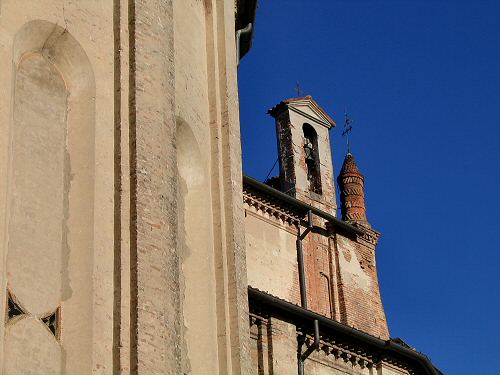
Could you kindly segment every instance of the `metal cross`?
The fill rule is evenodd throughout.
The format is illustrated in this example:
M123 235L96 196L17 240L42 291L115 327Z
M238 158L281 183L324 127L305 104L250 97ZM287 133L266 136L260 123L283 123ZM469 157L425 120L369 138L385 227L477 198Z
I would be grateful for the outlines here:
M305 93L301 90L300 85L298 80L296 83L296 86L294 90L296 91L297 95L297 97L300 97Z
M346 137L347 145L347 152L350 153L350 146L349 135L352 130L352 120L348 117L347 110L345 113L345 118L344 129L342 135Z

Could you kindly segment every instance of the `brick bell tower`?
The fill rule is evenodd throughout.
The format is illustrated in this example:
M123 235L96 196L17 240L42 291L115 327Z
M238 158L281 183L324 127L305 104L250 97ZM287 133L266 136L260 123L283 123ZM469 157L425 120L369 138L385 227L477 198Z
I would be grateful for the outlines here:
M329 130L335 126L335 122L314 100L311 96L307 96L284 100L267 112L275 119L278 144L278 149L280 172L280 189L284 192L336 216L337 208Z
M334 226L327 226L325 221L317 217L313 218L315 229L300 237L297 241L297 259L298 269L303 268L303 290L307 292L299 296L305 299L307 308L318 313L378 337L388 338L389 334L379 288L375 254L377 242L380 234L372 228L367 221L364 193L364 178L357 165L352 154L348 152L343 163L338 180L342 213L342 220L361 230L362 234L354 235L345 233ZM279 186L273 182L274 187L335 217L337 209L334 173L329 131L336 124L329 115L309 96L284 100L267 112L275 119L278 147L278 156L280 167ZM296 295L291 298L298 300Z

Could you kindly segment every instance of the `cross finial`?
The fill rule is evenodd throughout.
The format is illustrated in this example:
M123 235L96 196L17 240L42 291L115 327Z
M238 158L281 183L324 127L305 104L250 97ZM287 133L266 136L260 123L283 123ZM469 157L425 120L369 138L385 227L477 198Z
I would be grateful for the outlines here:
M346 110L345 114L345 118L344 129L342 135L346 137L347 147L347 153L350 153L350 148L349 135L352 130L352 121L349 117Z
M301 90L300 85L298 80L296 83L295 89L294 90L296 91L297 95L297 97L300 97L305 93Z

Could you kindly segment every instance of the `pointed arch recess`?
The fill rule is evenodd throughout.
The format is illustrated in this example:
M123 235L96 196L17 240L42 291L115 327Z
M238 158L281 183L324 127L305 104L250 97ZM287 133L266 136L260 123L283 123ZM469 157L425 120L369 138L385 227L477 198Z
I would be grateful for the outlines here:
M177 182L178 200L178 228L177 233L180 262L181 307L183 316L183 343L186 355L183 359L184 371L189 374L201 373L207 368L216 369L218 365L217 340L216 301L216 289L212 226L212 211L209 174L209 160L203 157L197 140L189 124L178 117L177 121L176 138L178 178ZM199 351L200 346L205 349Z
M6 374L19 374L30 372L49 374L87 374L92 372L92 323L94 192L95 80L91 64L84 50L68 30L45 20L35 20L27 23L16 33L13 44L13 87L10 125L9 168L7 202L7 250L6 261L8 289L22 305L25 311L22 318L7 323L4 333L4 363Z

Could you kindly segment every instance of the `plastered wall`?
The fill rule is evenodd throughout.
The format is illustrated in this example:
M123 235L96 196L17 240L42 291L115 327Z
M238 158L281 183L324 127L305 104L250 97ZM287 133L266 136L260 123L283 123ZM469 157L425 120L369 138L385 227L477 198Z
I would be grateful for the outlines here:
M16 73L12 158L13 179L11 189L9 231L9 250L7 258L8 287L12 300L16 300L26 314L22 314L17 317L10 316L6 327L5 344L7 371L13 374L23 367L40 366L48 373L56 373L61 366L62 354L55 336L38 320L57 310L62 300L63 257L67 258L67 250L63 235L65 219L64 215L65 191L64 187L65 171L64 165L65 153L67 92L62 78L52 64L37 53L22 60ZM28 334L33 337L28 347L22 337ZM20 355L28 360L26 364L19 363L14 359ZM35 358L29 352L37 352L37 348L45 350ZM35 194L34 185L44 186Z
M177 130L176 135L177 163L179 173L178 180L178 246L180 258L180 292L182 319L183 363L185 373L202 373L204 368L217 372L218 368L215 263L212 228L212 215L210 181L210 128L207 126L210 122L207 78L206 11L204 2L192 1L174 2L174 33L178 36L175 41L175 73ZM206 350L199 350L200 346Z
M0 98L0 147L2 154L0 165L0 231L2 285L0 291L2 312L8 310L6 294L8 289L24 313L11 318L2 314L0 353L0 361L6 374L37 373L57 374L64 373L83 374L112 368L112 344L113 278L113 137L113 113L103 109L113 107L113 70L112 7L90 1L80 6L59 1L28 1L2 1L0 5L0 53L4 68L0 74L3 89ZM58 310L58 332L53 334L42 319ZM95 258L102 260L96 265Z
M324 222L316 220L314 230L306 234L302 241L308 309L386 340L389 336L386 319L380 295L375 259L375 245L358 238L337 234L329 233L323 228ZM245 221L248 280L250 286L296 304L301 305L297 254L297 227L281 222L274 215L270 215L265 209L259 209L259 203L246 203L246 214ZM301 233L305 233L305 228L301 226Z
M376 267L375 252L375 247L361 241L353 242L352 240L341 235L336 235L337 244L336 257L337 266L339 271L338 275L339 295L339 307L341 314L344 323L383 339L389 339L389 333L385 314L381 298Z
M0 276L0 309L6 312L7 290L23 313L0 322L0 361L3 373L84 374L141 374L216 373L247 374L250 370L241 178L241 164L234 27L235 5L231 0L196 1L149 0L77 1L59 0L15 1L0 1L0 56L5 68L0 71L0 153ZM56 311L59 326L55 335L43 319Z
M182 328L184 372L193 374L227 372L241 373L246 371L245 354L248 350L248 328L246 324L246 278L242 228L239 224L243 217L240 182L241 164L236 78L236 60L234 46L234 4L230 1L189 1L174 1L174 32L177 36L174 43L175 79L175 110L177 121L177 165L179 169L178 187L180 195L178 202L179 217L178 230L186 235L179 237ZM201 180L195 181L183 177L196 175ZM183 172L189 164L189 173ZM184 187L187 192L182 198Z
M248 282L250 286L266 291L270 294L295 301L300 301L297 266L296 239L296 232L295 228L287 228L276 223L264 220L256 214L248 207L245 222L245 234L247 257L247 266Z
M314 218L314 229L308 232L302 224L300 227L304 262L307 308L322 315L384 339L389 339L387 324L379 289L375 258L375 245L355 236L347 236L326 230L324 221ZM248 273L248 281L250 286L301 306L297 249L297 238L298 226L289 224L278 219L280 213L272 214L272 210L265 208L258 198L247 198L245 224Z

